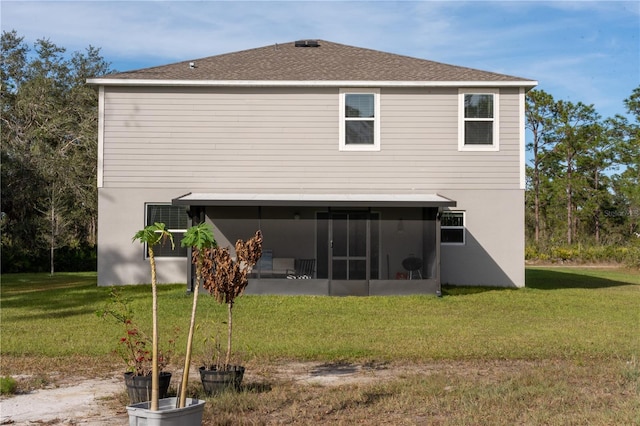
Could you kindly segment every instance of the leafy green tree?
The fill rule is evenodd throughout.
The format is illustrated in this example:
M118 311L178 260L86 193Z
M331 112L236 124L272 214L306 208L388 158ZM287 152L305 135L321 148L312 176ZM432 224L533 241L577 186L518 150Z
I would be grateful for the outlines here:
M24 185L30 182L38 182L39 178L38 172L28 165L31 163L31 150L22 148L25 144L21 125L22 121L15 112L16 101L18 90L27 79L28 47L14 30L9 33L2 33L0 57L0 84L1 120L0 131L2 142L0 148L2 165L1 172L1 200L4 223L2 237L3 271L7 270L4 264L11 260L11 264L27 265L26 261L21 261L27 254L35 251L39 241L36 235L42 235L33 229L42 230L40 221L33 217L33 199L39 197L41 193L40 187Z
M578 195L579 201L575 202L580 208L581 215L586 226L587 233L592 234L596 244L601 244L601 232L604 226L603 219L603 207L611 203L610 183L609 172L615 164L615 151L616 147L615 128L608 119L601 123L594 123L588 126L588 136L584 142L585 155L579 156L576 162L576 171L582 178L583 185Z
M108 63L99 55L99 49L90 47L83 53L77 52L69 56L64 49L47 40L38 40L31 50L15 31L3 32L0 72L2 80L0 85L2 148L2 210L7 218L2 237L3 261L23 258L39 259L46 248L49 253L50 272L54 272L54 251L60 247L92 247L96 245L97 217L97 191L95 182L97 162L97 114L98 98L96 89L85 84L86 78L111 72ZM19 269L30 269L28 263L24 263Z
M526 146L533 153L533 164L531 172L531 192L533 193L534 229L534 240L537 245L540 239L541 182L542 165L543 159L550 149L553 142L549 136L553 131L555 122L554 105L554 100L551 95L541 90L532 90L527 94L525 116L526 114L526 127L531 131L532 137L532 141Z
M555 105L556 124L553 137L555 141L554 151L558 155L559 165L563 168L558 175L563 186L566 209L566 241L569 246L574 242L576 230L576 206L575 193L584 187L584 176L577 172L577 164L582 155L587 154L588 150L594 139L599 137L597 124L600 117L596 112L593 105L586 105L580 102L574 103L560 100Z
M619 131L619 159L623 172L615 176L619 196L623 203L619 208L618 216L626 219L629 237L639 239L635 233L640 231L640 86L635 88L630 96L624 102L627 111L632 118L633 122L622 116L615 117Z
M527 95L526 125L533 138L526 146L533 156L532 166L527 169L526 201L527 205L527 234L537 245L549 247L577 242L591 244L619 244L638 240L635 233L639 232L640 210L640 126L640 86L624 102L631 119L621 115L602 120L592 105L553 100L552 96L540 91L532 91Z

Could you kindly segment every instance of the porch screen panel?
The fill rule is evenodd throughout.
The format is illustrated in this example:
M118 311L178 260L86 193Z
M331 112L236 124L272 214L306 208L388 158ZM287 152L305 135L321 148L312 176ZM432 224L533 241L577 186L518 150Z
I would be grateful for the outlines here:
M337 280L345 280L349 279L348 273L348 264L346 259L333 259L332 266L332 279Z
M370 241L371 246L370 251L370 279L379 279L380 277L380 217L379 213L371 213L370 220L370 232L371 236Z
M347 214L336 214L334 213L332 217L332 279L337 280L344 280L348 279L348 263L347 256L349 252L349 219Z
M336 257L337 256L342 257L347 256L348 251L348 246L349 236L348 232L349 227L348 218L346 214L333 214L333 237L332 241L333 249L333 256Z
M367 242L367 235L366 230L368 213L353 213L349 215L349 257L362 257L366 256Z
M349 273L348 280L367 280L366 273L366 259L351 259L349 262Z
M328 279L328 264L329 256L328 252L329 244L329 214L325 212L318 212L316 217L317 219L317 235L316 239L317 243L316 250L317 265L316 266L316 275L318 279Z
M336 213L320 212L316 213L317 225L316 251L317 263L317 278L330 278L334 280L367 280L367 256L369 256L370 278L379 280L380 270L380 218L379 213L371 213L363 211ZM371 244L368 250L367 243ZM366 236L369 231L371 236Z
M348 219L348 229L349 258L348 267L349 269L348 280L363 280L367 279L367 221L369 214L368 212L354 212L349 214Z

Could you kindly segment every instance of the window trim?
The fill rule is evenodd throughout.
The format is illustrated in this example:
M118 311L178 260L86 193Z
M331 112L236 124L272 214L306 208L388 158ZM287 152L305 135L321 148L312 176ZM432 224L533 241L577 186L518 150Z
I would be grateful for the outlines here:
M144 227L151 225L151 224L146 222L149 214L149 207L154 206L163 206L182 207L180 206L174 206L170 203L154 202L148 202L144 204ZM179 255L172 256L160 255L154 252L154 257L156 260L163 259L181 259L190 257L189 256L188 250L185 256ZM168 228L167 231L171 232L174 236L175 249L179 249L180 241L175 241L175 233L179 232L183 234L186 233L187 229ZM148 250L148 244L144 242L143 246L144 254L144 259L147 260L149 259Z
M441 241L441 245L463 246L466 245L466 211L460 210L445 210L441 212L440 219L442 224L442 216L448 213L462 213L463 222L462 226L445 226L441 224L440 229L441 233L440 237ZM447 229L462 229L462 242L442 242L442 231Z
M499 151L499 142L500 138L499 131L499 89L491 88L484 89L478 88L461 88L458 92L458 151L490 151L492 152ZM493 119L467 119L465 116L464 100L466 94L484 94L493 96ZM491 145L465 144L465 124L467 120L472 121L493 121L493 142Z
M380 151L380 89L372 88L340 88L339 93L339 151ZM350 145L346 144L346 121L350 119L345 115L346 97L349 94L363 94L374 95L374 115L373 119L374 125L374 144L354 144Z

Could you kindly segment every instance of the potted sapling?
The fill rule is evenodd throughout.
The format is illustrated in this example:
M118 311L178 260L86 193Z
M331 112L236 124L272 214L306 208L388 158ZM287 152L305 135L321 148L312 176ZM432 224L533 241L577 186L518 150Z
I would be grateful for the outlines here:
M219 303L227 305L227 336L226 353L222 362L218 356L217 361L201 367L199 371L205 392L213 393L219 390L220 386L239 390L246 367L239 365L233 365L232 359L233 307L236 298L242 294L248 283L248 275L253 267L262 255L262 234L259 229L252 238L247 241L238 240L235 245L236 259L232 258L228 248L222 248L216 247L205 250L203 258L203 286Z
M136 323L133 310L130 305L130 299L126 298L118 289L112 289L110 293L110 300L103 310L97 311L97 315L105 319L112 319L123 328L123 333L119 339L117 346L114 352L122 358L127 368L124 374L124 379L127 392L131 404L152 400L153 365L152 349L153 345L152 338ZM158 396L161 400L167 396L172 373L164 370L170 360L175 339L168 340L169 345L158 349L158 359L159 383Z
M190 325L188 334L184 368L182 380L179 392L179 397L177 403L178 408L185 407L186 401L186 393L189 377L189 373L191 358L193 337L194 335L199 288L202 280L204 256L205 250L213 248L217 245L213 235L213 230L210 224L203 222L190 228L185 232L181 245L192 248L192 262L195 263L196 269Z
M158 364L159 360L158 343L158 312L156 267L153 246L169 238L173 246L173 238L170 232L165 229L165 225L161 223L156 223L137 232L132 240L138 240L142 243L147 243L152 277L152 306L153 328L152 371L152 385L151 400L127 406L131 426L132 425L181 426L193 426L201 424L205 401L191 398L179 407L177 406L178 398L159 398L159 371Z

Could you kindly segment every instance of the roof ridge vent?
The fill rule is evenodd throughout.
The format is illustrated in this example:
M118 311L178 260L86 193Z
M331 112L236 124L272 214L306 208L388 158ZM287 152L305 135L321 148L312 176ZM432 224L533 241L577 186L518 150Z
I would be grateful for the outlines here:
M319 47L320 45L318 41L319 40L297 40L299 41L295 41L295 47Z

